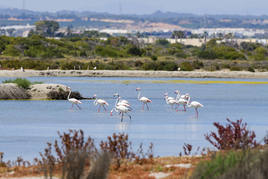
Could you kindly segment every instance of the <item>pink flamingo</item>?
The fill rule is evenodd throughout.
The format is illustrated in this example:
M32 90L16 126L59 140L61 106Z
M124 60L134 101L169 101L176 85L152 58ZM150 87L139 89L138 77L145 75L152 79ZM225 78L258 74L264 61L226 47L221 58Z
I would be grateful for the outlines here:
M74 98L70 98L71 92L72 92L70 87L67 88L70 90L70 91L68 95L67 99L71 104L72 102L72 107L71 108L72 110L74 105L76 105L81 111L81 107L77 104L82 104L82 102Z
M152 102L149 98L145 97L140 97L141 95L141 88L136 88L136 90L138 93L138 97L137 97L139 101L141 101L143 103L142 110L144 110L144 105L148 106L147 107L147 110L149 110L148 103L151 103Z

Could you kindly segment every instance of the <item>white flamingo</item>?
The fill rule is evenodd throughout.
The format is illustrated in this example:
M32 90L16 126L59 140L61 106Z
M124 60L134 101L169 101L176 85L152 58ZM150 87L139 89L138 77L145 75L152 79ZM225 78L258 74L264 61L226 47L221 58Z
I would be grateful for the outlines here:
M171 105L171 106L173 110L174 105L178 103L177 102L174 98L170 97L168 97L168 93L165 93L164 96L167 104L170 105Z
M74 105L75 105L80 109L82 108L77 104L82 104L82 102L74 98L70 98L71 92L72 92L70 87L68 87L69 91L69 93L67 99L71 104L72 102L72 107L71 108L72 110Z
M164 92L164 94L165 101L167 97L167 100L174 100L175 98L168 96L168 95L167 91L165 94Z
M149 110L148 103L151 103L152 101L146 97L140 97L141 95L141 88L136 88L136 91L138 91L138 97L137 95L138 100L142 102L143 104L142 108L144 111L144 105L148 106L147 107L147 110Z
M117 113L121 114L121 123L123 120L124 114L128 115L128 116L131 121L131 115L128 114L129 111L131 111L131 109L125 106L120 105L116 105L115 108L112 109L110 113L111 117L113 113L113 111L119 112Z
M194 101L190 102L190 97L189 97L187 105L188 107L192 107L195 108L196 114L197 119L198 117L198 108L200 107L204 107L202 104L196 101Z
M179 90L177 90L176 89L175 94L177 94L176 99L178 105L182 105L184 108L185 109L182 111L186 111L186 106L188 102L189 97L190 97L188 93L184 94L186 95L181 95ZM178 112L178 109L177 110Z
M121 105L121 104L124 105L125 104L128 108L130 105L130 103L126 100L122 100L119 94L117 93L116 92L113 96L117 98L118 100L116 103L116 104Z
M103 107L106 112L105 104L106 106L110 106L109 105L106 101L102 99L98 99L96 95L92 96L97 99L94 101L94 105L98 106L96 105L100 106L98 108L98 112L100 112L101 105Z
M181 98L187 100L188 101L189 94L187 92L185 95L181 95L179 90L175 90L175 94L177 94L176 98L177 100Z

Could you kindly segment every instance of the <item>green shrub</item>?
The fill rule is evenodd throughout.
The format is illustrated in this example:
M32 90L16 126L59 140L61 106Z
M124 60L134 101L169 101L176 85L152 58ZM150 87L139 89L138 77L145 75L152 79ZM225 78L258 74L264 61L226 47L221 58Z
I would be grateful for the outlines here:
M243 161L242 159L235 167L231 168L225 172L222 176L218 177L220 179L239 179L237 178L246 179L267 179L268 177L268 153L267 146L265 150L264 148L264 151L254 151L246 152L243 157Z
M170 45L169 41L165 39L160 39L156 41L156 45L158 45L166 47Z
M178 67L177 63L176 63L172 61L159 61L155 62L147 62L143 64L142 68L145 70L153 70L157 71L155 70L170 71L177 71Z
M180 70L183 71L193 71L194 69L191 63L189 62L182 62L180 65Z
M146 62L142 65L142 69L145 70L157 70L157 66L155 62Z
M177 63L176 63L172 61L160 61L162 62L157 62L157 70L172 71L177 71L178 69L178 67Z
M230 70L233 71L239 71L243 70L239 67L237 66L234 66L230 67Z
M251 72L255 72L255 69L252 67L248 67L248 71Z
M15 83L16 84L20 87L25 89L29 89L30 85L32 84L29 80L20 78L16 78L15 80L6 80L2 82L5 83Z
M157 61L158 57L154 55L152 55L151 58L151 60L156 61Z
M196 69L200 69L204 67L204 66L203 62L201 62L197 60L196 59L193 63L193 68Z
M95 51L97 55L99 55L103 57L119 57L118 51L114 48L110 47L101 46L97 46Z
M195 169L190 179L256 179L264 179L268 178L268 150L266 145L262 150L258 149L244 150L234 151L230 151L227 153L220 153L212 155L210 160L200 162Z
M136 46L131 46L127 51L127 53L133 56L142 56L142 52L143 53L141 49Z
M211 160L207 161L203 161L199 163L194 171L192 176L189 178L194 179L216 179L230 169L236 166L239 162L243 160L244 154L243 152L233 151L229 151L229 152L225 154L223 153L219 153L212 155Z

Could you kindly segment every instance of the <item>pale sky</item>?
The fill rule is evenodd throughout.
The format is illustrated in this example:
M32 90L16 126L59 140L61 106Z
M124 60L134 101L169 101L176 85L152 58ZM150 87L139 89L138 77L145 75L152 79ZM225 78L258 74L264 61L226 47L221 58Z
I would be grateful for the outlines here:
M120 3L121 5L122 13L126 14L146 14L154 12L158 10L165 11L169 11L181 13L208 14L230 14L253 15L268 15L268 0L25 0L25 9L40 11L53 11L53 12L61 10L89 11L101 12L120 13ZM0 0L0 7L21 8L23 7L23 0Z

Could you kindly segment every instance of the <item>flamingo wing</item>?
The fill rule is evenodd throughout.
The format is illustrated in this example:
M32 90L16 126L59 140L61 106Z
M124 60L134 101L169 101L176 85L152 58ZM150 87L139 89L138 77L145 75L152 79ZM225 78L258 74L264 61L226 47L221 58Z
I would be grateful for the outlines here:
M145 97L141 97L140 100L140 101L148 103L147 102L149 103L152 102L151 100Z
M191 102L191 106L196 107L204 107L202 104L196 101L192 101L194 102Z
M105 105L109 105L105 100L99 99L97 101L98 104Z
M82 102L74 98L70 98L69 100L71 103L78 104L82 104Z

